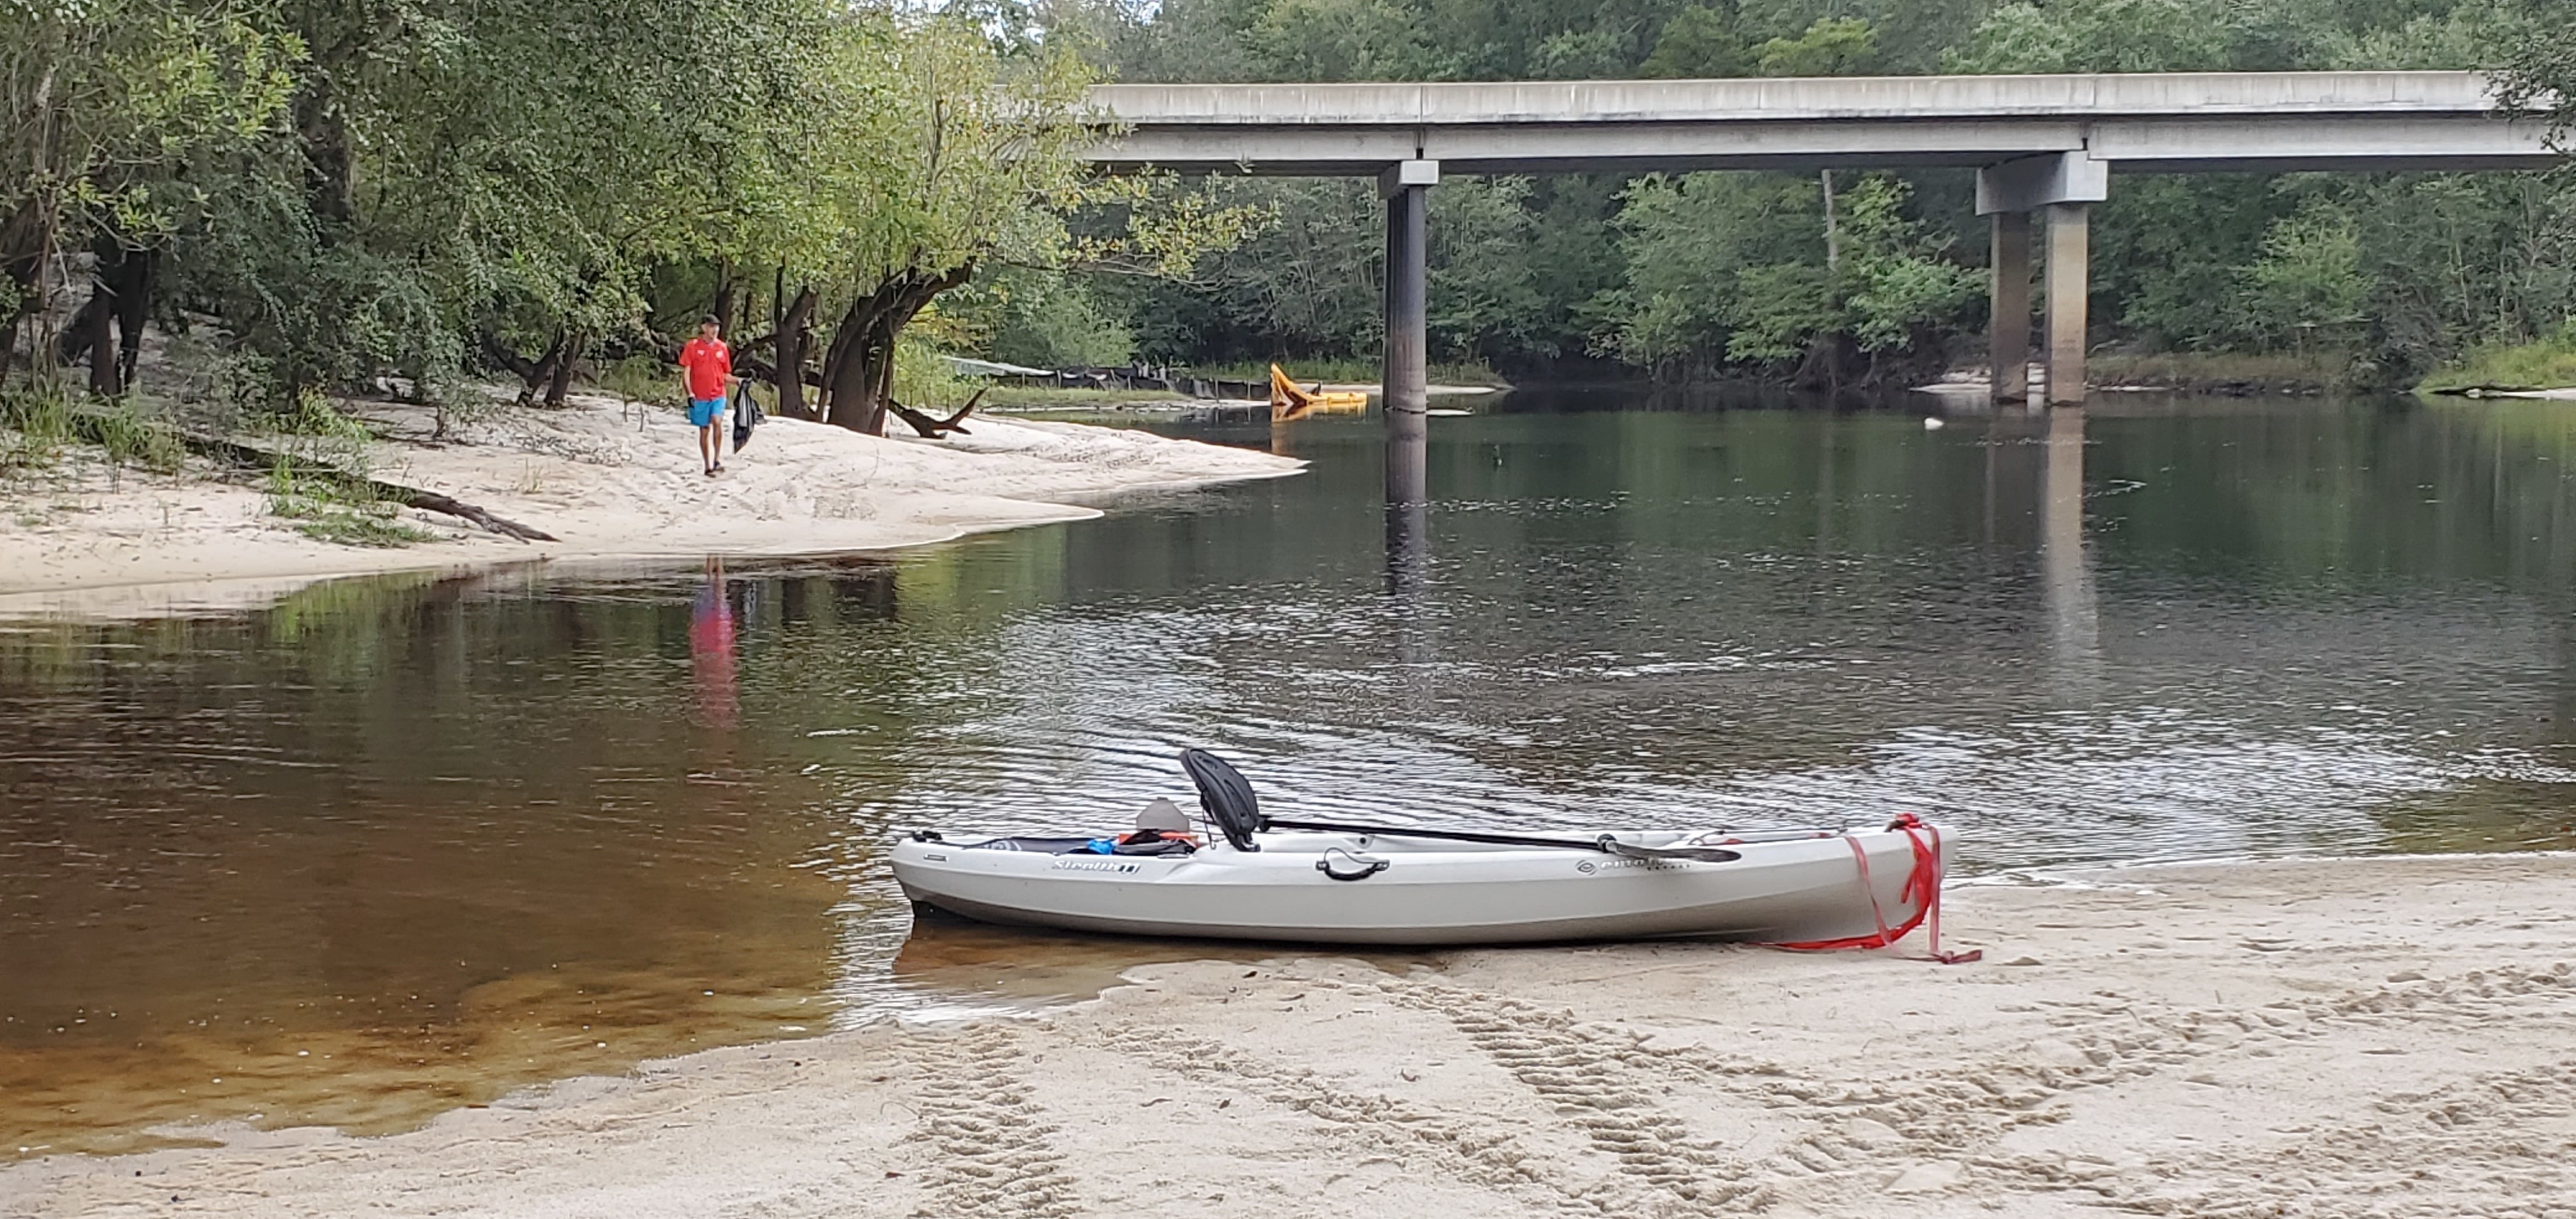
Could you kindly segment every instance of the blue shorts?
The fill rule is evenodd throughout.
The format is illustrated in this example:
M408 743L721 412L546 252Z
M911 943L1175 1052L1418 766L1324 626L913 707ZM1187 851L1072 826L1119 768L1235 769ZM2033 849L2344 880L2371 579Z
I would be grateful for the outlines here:
M713 426L724 411L726 399L719 397L714 399L702 400L692 399L689 404L688 415L692 426L702 428Z

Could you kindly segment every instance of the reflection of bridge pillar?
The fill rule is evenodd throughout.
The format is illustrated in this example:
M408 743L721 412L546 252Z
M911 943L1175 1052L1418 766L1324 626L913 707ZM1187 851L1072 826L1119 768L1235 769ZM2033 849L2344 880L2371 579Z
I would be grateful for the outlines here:
M2052 404L2082 402L2084 395L2084 366L2089 284L2089 204L2107 198L2108 164L2078 151L2021 158L1979 170L1977 185L1977 213L1993 218L1995 282L1991 300L1990 345L1994 352L1994 394L1999 401L2024 397L2029 319L2029 212L2046 209L2046 399ZM2014 377L2004 365L2024 368L2023 377Z
M1379 178L1387 209L1384 360L1382 367L1382 407L1386 415L1386 498L1390 506L1427 500L1427 189L1439 180L1439 162L1413 159L1390 167Z
M2086 554L2084 534L2085 414L2080 406L2050 412L2040 486L2039 564L2050 660L2061 678L2089 676L2099 657L2099 613L2092 569Z

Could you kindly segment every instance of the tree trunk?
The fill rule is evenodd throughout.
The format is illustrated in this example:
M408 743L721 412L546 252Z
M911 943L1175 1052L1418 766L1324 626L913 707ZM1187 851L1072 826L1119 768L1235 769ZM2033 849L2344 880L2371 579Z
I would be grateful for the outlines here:
M817 302L816 290L809 285L801 290L780 317L773 340L777 371L776 384L779 413L784 417L820 419L819 411L809 415L805 400L803 371L812 346L811 321Z
M354 157L344 117L328 84L309 84L295 104L295 121L304 156L307 197L314 216L323 221L326 234L349 221L354 213L355 178Z
M1827 267L1830 272L1838 269L1840 258L1840 242L1834 174L1831 169L1821 171L1821 177Z
M526 406L533 402L538 387L556 381L559 367L570 363L565 351L567 340L566 332L558 331L551 345L538 359L530 361L486 330L480 336L480 342L487 359L509 370L522 381L522 389L517 399L517 405ZM558 399L549 404L560 405Z
M733 337L733 315L736 293L736 285L729 260L720 259L717 268L717 282L710 308L710 315L717 319L728 339Z
M973 275L971 264L940 274L910 270L882 282L874 292L854 300L835 333L833 358L827 360L824 376L828 398L826 417L830 423L872 435L883 435L893 380L896 344L904 327L937 295L965 283Z
M149 320L152 302L157 289L161 250L154 246L134 253L126 261L126 275L118 295L118 315L119 343L118 366L123 385L130 390L135 382L143 329Z
M87 363L89 392L102 397L116 397L130 387L139 350L142 324L148 313L154 255L150 250L131 250L112 240L102 240L94 252L91 294L68 324L55 347L55 362L61 366Z
M82 311L86 320L82 342L86 346L90 372L89 387L92 394L102 398L115 398L123 392L119 377L120 366L113 329L119 310L116 291L112 284L115 269L102 259L93 275L92 298Z
M564 405L584 343L578 335L566 330L557 338L557 356L548 381L545 403L549 408L560 408Z

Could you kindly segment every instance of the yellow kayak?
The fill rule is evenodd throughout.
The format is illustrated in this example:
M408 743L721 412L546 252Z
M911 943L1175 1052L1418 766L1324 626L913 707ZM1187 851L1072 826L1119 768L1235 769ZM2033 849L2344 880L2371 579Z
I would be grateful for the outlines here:
M1270 368L1271 405L1273 421L1294 419L1317 413L1355 413L1366 409L1367 394L1356 391L1323 392L1320 385L1311 390L1301 387L1275 363Z

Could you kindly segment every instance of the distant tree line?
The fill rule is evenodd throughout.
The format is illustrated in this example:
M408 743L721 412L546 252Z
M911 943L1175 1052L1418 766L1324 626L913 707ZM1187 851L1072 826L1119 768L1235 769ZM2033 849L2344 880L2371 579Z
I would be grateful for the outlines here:
M203 337L221 354L227 383L249 406L289 411L330 393L383 383L417 396L457 395L476 376L517 377L529 398L559 402L586 362L667 351L703 312L729 322L742 369L775 382L783 410L881 430L900 336L941 295L1006 265L1054 272L1082 264L1160 275L1186 269L1202 246L1227 242L1243 218L1149 181L1095 179L1082 164L1091 64L1002 11L807 0L0 0L0 86L10 97L0 174L0 378L84 373L88 391L114 397L129 388L146 324Z
M2554 0L1396 0L1089 0L1055 13L1056 30L1121 81L1511 79L2108 71L2492 68L2529 96L2575 97L2576 5ZM1845 383L1919 374L1971 349L1982 326L1986 234L1970 208L1971 175L1956 170L1803 176L1753 172L1446 180L1433 197L1432 331L1436 359L1482 359L1508 369L1590 358L1676 377L1743 374ZM2565 331L2576 305L2576 184L2566 174L2125 176L2094 218L2095 343L2132 351L2304 352L2339 364L2358 382L2400 383L2477 345L2528 342ZM1379 214L1365 182L1262 179L1207 182L1210 197L1270 213L1266 228L1179 283L1062 275L1016 290L983 331L995 356L1036 363L1366 355L1376 349Z
M1013 362L1054 365L1371 355L1377 348L1381 215L1367 183L1334 180L1109 178L1086 171L1084 88L1095 81L1473 79L2490 66L2516 97L2576 103L2576 4L2547 0L958 0L938 5L828 0L0 0L0 386L41 379L115 397L139 376L147 328L195 340L219 356L220 389L249 409L294 413L352 388L479 401L479 378L516 379L526 400L559 401L585 369L664 353L702 312L728 319L743 369L776 385L780 409L879 431L909 334ZM1965 172L1452 178L1434 194L1432 328L1436 356L1520 369L1589 360L1676 377L1740 373L1838 384L1916 375L1969 351L1982 313L1984 241ZM2097 342L2140 351L2314 352L2392 384L2472 348L2576 333L2576 182L2565 175L2185 175L2121 179L2094 222Z

